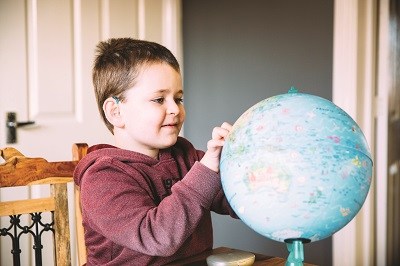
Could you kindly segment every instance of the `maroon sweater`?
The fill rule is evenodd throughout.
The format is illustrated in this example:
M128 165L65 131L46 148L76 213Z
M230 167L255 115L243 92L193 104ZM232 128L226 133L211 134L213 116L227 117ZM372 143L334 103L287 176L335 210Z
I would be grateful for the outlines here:
M221 186L219 175L198 162L205 153L197 150L186 139L179 137L175 145L167 149L160 151L158 160L139 153L118 148L108 145L99 145L91 147L90 152L79 163L74 175L75 183L80 186L83 220L85 231L85 240L88 251L87 265L162 265L178 259L194 255L211 248L213 244L211 217L210 210L222 214L229 214L236 217L225 198Z

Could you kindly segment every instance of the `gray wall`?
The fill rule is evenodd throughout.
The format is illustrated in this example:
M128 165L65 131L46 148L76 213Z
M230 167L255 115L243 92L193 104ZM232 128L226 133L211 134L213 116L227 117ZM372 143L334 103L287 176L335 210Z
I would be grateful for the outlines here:
M185 136L198 148L205 149L213 127L225 121L232 123L246 110L257 102L274 95L284 93L293 85L303 92L311 93L331 100L332 93L333 14L333 0L254 0L250 1L236 0L183 0L184 82L187 117L184 127ZM264 238L251 230L241 222L224 216L213 215L215 246L227 246L276 256L287 257L288 253L285 244ZM305 245L305 256L307 262L328 266L332 264L331 238Z

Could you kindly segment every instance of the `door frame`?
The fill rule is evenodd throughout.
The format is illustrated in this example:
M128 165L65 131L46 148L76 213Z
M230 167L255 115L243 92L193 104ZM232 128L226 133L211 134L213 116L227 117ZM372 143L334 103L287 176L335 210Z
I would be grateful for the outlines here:
M374 174L369 194L359 214L345 227L333 236L333 265L386 265L386 231L387 200L386 196L387 186L386 180L387 172L387 146L388 90L390 82L389 73L389 0L335 0L334 11L333 101L351 115L362 129L370 146L374 161Z

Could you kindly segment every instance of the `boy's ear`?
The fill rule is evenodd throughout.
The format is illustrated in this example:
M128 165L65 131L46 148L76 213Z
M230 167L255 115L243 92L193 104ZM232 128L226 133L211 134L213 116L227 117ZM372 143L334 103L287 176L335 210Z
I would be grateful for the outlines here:
M124 122L121 115L120 114L120 108L119 103L115 102L117 101L111 97L110 97L106 99L103 105L103 110L108 121L115 127L122 127L124 126Z

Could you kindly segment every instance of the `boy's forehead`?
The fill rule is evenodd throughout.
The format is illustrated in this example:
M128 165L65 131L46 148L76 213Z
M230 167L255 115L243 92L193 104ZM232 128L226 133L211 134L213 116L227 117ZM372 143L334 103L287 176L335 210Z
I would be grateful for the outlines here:
M142 75L148 72L156 71L157 72L166 68L170 69L175 74L179 76L179 78L181 78L181 74L179 70L177 71L174 67L169 64L165 62L153 62L151 63L145 63L138 67L137 76L138 78Z
M179 94L183 94L183 87L182 80L180 72L175 70L173 67L166 63L160 62L155 62L151 63L142 64L139 68L138 66L134 85L126 92L133 92L139 90L146 94L168 93ZM165 67L169 68L170 70L165 71ZM157 67L162 66L162 69Z
M172 89L168 88L166 89L162 89L151 91L151 93L156 95L157 94L167 94L171 93L176 94L183 94L183 90L182 89L178 90L175 90L171 88Z

